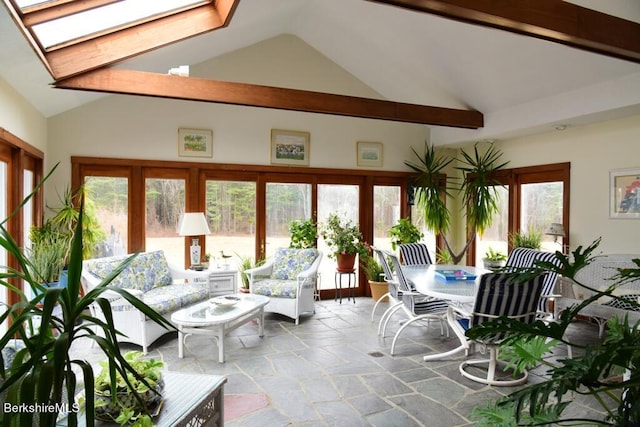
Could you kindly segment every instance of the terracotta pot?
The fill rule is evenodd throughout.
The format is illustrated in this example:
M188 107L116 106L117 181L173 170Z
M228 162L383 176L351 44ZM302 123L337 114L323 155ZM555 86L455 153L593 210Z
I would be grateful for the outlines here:
M374 301L378 301L388 290L388 286L387 282L383 282L369 281L371 292L372 297ZM388 301L388 297L386 297L380 302L384 302Z
M336 259L337 257L337 270L340 272L349 272L354 271L354 267L356 256L356 254L337 254Z

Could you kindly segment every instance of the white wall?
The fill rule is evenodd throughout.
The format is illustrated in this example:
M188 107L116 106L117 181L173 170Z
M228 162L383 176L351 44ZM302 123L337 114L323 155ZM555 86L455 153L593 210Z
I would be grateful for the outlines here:
M570 225L571 229L570 238L572 250L578 245L587 245L597 238L602 237L600 250L605 253L633 253L640 254L640 219L609 219L609 174L611 170L630 168L640 168L640 115L592 125L577 127L529 137L498 142L499 146L503 151L505 159L510 160L509 167L514 167L563 162L571 162Z
M46 152L47 144L47 123L45 118L36 109L1 78L0 79L0 126L29 144L41 150Z

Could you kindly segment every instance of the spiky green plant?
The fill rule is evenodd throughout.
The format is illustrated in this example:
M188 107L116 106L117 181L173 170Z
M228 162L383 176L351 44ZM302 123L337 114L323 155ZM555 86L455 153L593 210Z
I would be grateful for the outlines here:
M417 173L415 184L416 190L415 199L423 214L426 226L434 232L442 235L447 250L451 256L452 262L456 264L461 261L468 248L475 238L476 232L483 233L485 229L491 225L494 215L499 209L497 203L499 195L495 186L499 183L494 177L495 172L505 167L509 162L500 162L502 153L491 143L483 153L478 148L478 144L474 144L474 150L472 155L461 149L461 158L457 159L462 165L455 168L461 171L463 176L460 185L454 186L449 184L450 179L443 170L456 159L436 154L434 147L425 142L424 154L420 155L412 149L418 159L418 163L404 162ZM466 216L467 232L467 240L462 250L456 253L449 243L446 235L451 223L451 213L447 206L446 197L451 197L454 192L461 195L463 207Z
M6 393L5 404L16 405L42 405L59 408L55 411L42 411L38 413L22 412L17 414L4 411L0 412L0 426L23 426L28 425L55 426L58 413L67 402L64 396L75 397L77 390L77 371L81 372L86 392L86 425L94 425L94 375L90 364L85 360L73 358L70 351L75 341L81 338L93 340L105 354L112 378L118 371L124 378L129 373L137 374L121 354L118 339L119 333L114 326L110 303L102 294L107 291L115 292L152 320L169 329L175 329L172 325L144 303L124 290L109 284L125 268L129 265L136 255L132 255L110 274L96 287L84 295L80 296L80 282L82 267L82 251L84 204L81 200L77 222L73 235L68 267L68 284L66 288L48 288L40 283L40 279L32 274L33 266L6 228L8 218L0 223L0 244L15 261L16 267L3 267L0 271L0 284L18 296L19 302L1 308L0 321L8 329L0 338L0 348L5 348L10 341L17 337L24 343L24 348L17 351L11 366L7 366L0 355L0 394ZM104 314L105 320L93 317L87 308L93 303L98 304ZM24 205L41 187L43 183L51 175L53 169L36 188L9 217L16 215ZM78 413L71 411L68 415L68 425L75 426L78 421ZM24 291L29 286L36 296L29 301Z

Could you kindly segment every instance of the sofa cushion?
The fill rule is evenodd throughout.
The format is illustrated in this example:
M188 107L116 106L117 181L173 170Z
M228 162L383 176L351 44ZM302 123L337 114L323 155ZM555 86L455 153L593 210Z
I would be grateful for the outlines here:
M308 270L317 257L319 252L315 249L304 249L282 248L275 253L271 279L288 280L296 280L297 276L303 271Z
M173 284L173 282L168 264L165 256L162 250L157 251L142 253L137 256L132 263L132 267L136 274L138 283L144 293L154 288Z
M173 312L181 308L204 300L209 297L209 293L208 284L181 284L183 283L157 287L145 292L144 297L144 302L160 314L164 314Z
M274 279L267 279L254 282L252 289L252 293L270 297L289 298L295 299L297 295L297 281Z
M125 257L110 257L108 258L96 259L95 261L87 264L89 272L100 280L104 279L126 259ZM117 275L109 285L124 289L131 289L142 290L142 287L139 283L136 272L130 263L118 276Z

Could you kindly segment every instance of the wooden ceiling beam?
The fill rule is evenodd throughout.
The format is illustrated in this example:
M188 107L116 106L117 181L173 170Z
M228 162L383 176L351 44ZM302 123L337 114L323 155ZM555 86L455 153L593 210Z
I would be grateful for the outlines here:
M231 16L239 0L219 0L222 9L218 10L210 3L148 22L107 34L45 53L46 61L50 65L53 77L57 80L115 63L158 48L227 26Z
M402 122L475 129L483 126L483 114L477 111L426 106L365 98L300 90L221 81L111 68L104 68L91 71L56 82L55 87L59 88L156 97L277 109Z
M411 10L429 13L464 22L509 31L515 33L538 38L637 63L640 63L640 24L583 7L561 0L366 0L372 2L391 5Z

